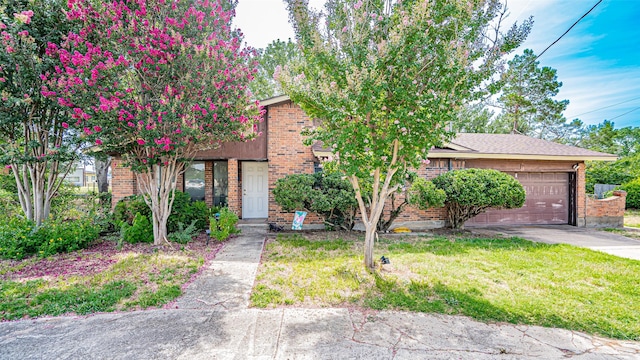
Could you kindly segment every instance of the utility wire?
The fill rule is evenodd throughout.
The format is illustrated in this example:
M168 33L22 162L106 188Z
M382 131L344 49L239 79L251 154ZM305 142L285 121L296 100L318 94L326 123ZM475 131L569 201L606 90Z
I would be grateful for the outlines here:
M612 118L608 119L610 121L621 117L635 111L640 109L640 107L637 107L633 109L622 114L616 116Z
M559 37L540 53L533 61L537 60L540 57L550 48L554 45L560 40L574 27L584 18L603 1L599 0L596 4L583 15L575 22Z
M583 115L588 114L595 112L612 107L623 104L629 102L639 99L640 99L640 97L635 97L637 98L634 98L627 100L614 104L602 107L592 110L582 113L576 115L568 116L566 117L569 118L576 118Z

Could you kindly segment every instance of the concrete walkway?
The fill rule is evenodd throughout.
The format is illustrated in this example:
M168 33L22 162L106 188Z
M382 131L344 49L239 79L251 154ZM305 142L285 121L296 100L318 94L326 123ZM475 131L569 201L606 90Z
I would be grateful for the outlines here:
M534 241L553 244L564 243L600 251L617 256L636 260L640 260L640 240L632 239L613 233L602 231L595 229L582 228L568 225L548 225L546 226L528 226L473 228L469 228L472 232L485 234L489 235L494 234L501 234L509 236L515 236Z
M565 330L507 324L485 324L465 317L388 311L378 312L340 308L310 309L287 308L264 310L247 308L248 298L265 238L265 230L245 227L241 236L229 242L217 257L172 308L128 313L102 314L86 317L61 317L0 323L0 359L514 359L640 359L640 343L610 340Z

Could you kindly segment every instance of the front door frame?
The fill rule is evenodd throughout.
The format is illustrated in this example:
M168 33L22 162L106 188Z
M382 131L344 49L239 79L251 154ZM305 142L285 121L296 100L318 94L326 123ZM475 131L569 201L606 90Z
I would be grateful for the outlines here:
M269 203L268 174L269 174L268 163L269 162L248 161L243 161L241 166L242 172L242 219L251 219L268 218ZM263 191L260 191L262 199L258 200L263 202L264 206L259 213L248 213L249 205L248 200L252 194L247 193L252 191L249 187L252 185L248 183L248 174L247 167L251 164L265 164L262 165L264 172L264 178L261 179L262 183L258 187Z

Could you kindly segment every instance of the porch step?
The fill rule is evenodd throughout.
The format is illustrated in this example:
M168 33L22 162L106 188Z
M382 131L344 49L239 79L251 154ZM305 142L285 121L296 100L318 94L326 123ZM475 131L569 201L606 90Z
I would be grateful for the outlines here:
M237 224L238 228L243 229L241 228L254 229L268 229L268 224L267 219L240 219Z

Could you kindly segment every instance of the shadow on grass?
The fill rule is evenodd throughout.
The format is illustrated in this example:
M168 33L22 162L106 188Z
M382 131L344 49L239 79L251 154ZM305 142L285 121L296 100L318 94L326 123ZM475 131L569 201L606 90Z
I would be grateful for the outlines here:
M119 301L132 295L136 289L135 285L125 281L115 281L98 288L91 288L84 286L78 286L66 289L50 289L37 293L38 286L42 285L42 281L31 281L24 284L9 281L0 283L0 293L4 299L0 304L0 320L13 320L25 317L36 317L46 315L55 316L67 313L75 313L81 315L97 312L107 312L115 310L115 306Z
M433 285L417 281L411 281L408 285L399 283L396 279L386 279L376 274L376 291L369 292L363 302L364 306L377 310L398 310L468 316L474 319L486 322L506 322L516 324L523 324L547 327L557 327L572 330L576 330L608 337L636 341L640 340L640 334L618 326L613 322L604 321L600 318L583 318L577 319L567 318L543 308L533 312L529 310L512 311L494 304L482 297L482 292L475 288L464 291L453 289L441 283Z
M424 253L428 252L437 255L452 255L463 254L476 250L499 251L536 251L545 250L558 245L554 244L547 244L534 242L516 237L506 239L482 238L461 238L451 239L439 238L431 240L420 239L423 241L412 242L390 243L387 248L389 252L397 254L408 253Z

